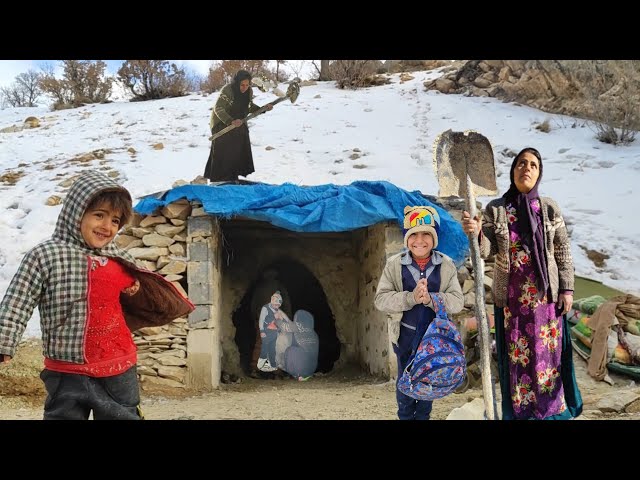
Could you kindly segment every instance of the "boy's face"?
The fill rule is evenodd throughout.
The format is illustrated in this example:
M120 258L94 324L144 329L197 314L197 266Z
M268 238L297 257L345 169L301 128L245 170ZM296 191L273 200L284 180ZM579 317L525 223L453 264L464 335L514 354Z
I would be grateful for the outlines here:
M281 305L282 301L280 297L275 295L274 294L271 298L271 304L274 309L279 309L279 308Z
M426 258L430 256L432 251L434 242L432 237L429 233L423 232L417 232L410 235L407 240L407 245L410 251L414 258Z
M81 233L84 240L91 248L98 249L102 248L108 244L115 236L120 228L121 220L121 212L115 211L107 204L104 203L86 211L81 221Z

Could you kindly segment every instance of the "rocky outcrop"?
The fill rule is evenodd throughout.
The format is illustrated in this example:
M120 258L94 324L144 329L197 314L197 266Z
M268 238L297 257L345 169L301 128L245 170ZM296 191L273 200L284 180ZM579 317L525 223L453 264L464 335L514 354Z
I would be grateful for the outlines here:
M518 102L548 112L593 119L596 100L611 105L624 96L631 100L640 100L632 87L640 81L640 62L624 61L532 60L470 60L439 78L423 83L427 89L448 93L494 97L509 101ZM635 127L640 128L637 121Z

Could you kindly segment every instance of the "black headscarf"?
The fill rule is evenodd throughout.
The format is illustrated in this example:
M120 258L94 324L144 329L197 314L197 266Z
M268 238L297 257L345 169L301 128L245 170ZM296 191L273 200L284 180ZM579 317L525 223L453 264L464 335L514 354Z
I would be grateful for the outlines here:
M539 296L541 297L546 294L549 287L547 264L545 254L544 232L542 221L538 222L535 214L531 207L531 203L534 199L538 199L541 209L542 205L539 199L538 187L542 177L543 171L543 165L540 153L534 148L528 147L521 150L515 157L511 166L510 175L510 188L503 196L506 202L510 203L515 206L517 214L518 222L523 245L527 245L534 258L537 270ZM522 155L527 152L532 154L539 160L539 176L533 188L527 193L520 192L514 182L514 171L519 160Z
M233 119L243 119L247 116L249 104L251 97L251 85L244 94L240 92L240 83L244 80L251 80L252 76L247 70L239 70L235 75L232 84L232 88L234 95L234 100L229 113Z

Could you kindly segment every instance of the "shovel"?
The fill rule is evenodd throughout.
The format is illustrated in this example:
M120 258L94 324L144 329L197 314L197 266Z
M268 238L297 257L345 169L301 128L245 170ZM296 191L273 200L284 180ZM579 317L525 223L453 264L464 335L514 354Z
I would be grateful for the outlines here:
M264 106L258 110L246 116L242 121L244 123L253 118L263 113L268 109L268 105L274 106L288 98L294 104L299 95L300 89L299 83L294 81L288 86L286 94L282 97L277 99L269 104ZM236 128L234 125L229 125L222 130L211 136L208 140L212 141L221 136Z
M455 132L448 130L438 136L434 144L435 166L440 189L439 197L455 196L465 198L467 210L473 219L477 213L475 196L495 196L497 192L494 157L492 148L487 138L475 131ZM484 283L484 263L480 255L478 239L476 235L468 234L471 251L471 257L475 278L475 314L478 321L478 331L482 374L483 394L486 419L491 420L497 419L494 386L491 376L490 359L490 342L489 325L486 314Z

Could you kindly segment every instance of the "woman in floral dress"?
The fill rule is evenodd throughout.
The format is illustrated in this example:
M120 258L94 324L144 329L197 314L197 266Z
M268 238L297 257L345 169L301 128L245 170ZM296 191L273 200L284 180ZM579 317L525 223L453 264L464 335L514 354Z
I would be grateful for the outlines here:
M466 233L478 233L482 258L495 255L493 290L495 309L496 339L502 402L502 419L567 419L578 416L582 410L582 399L576 383L569 332L565 315L572 306L574 282L574 270L566 227L558 205L552 199L539 196L538 186L542 177L543 164L540 153L535 148L525 148L514 158L510 173L511 187L501 198L491 201L485 209L481 232L479 218L471 219L467 212L463 213L463 227Z

